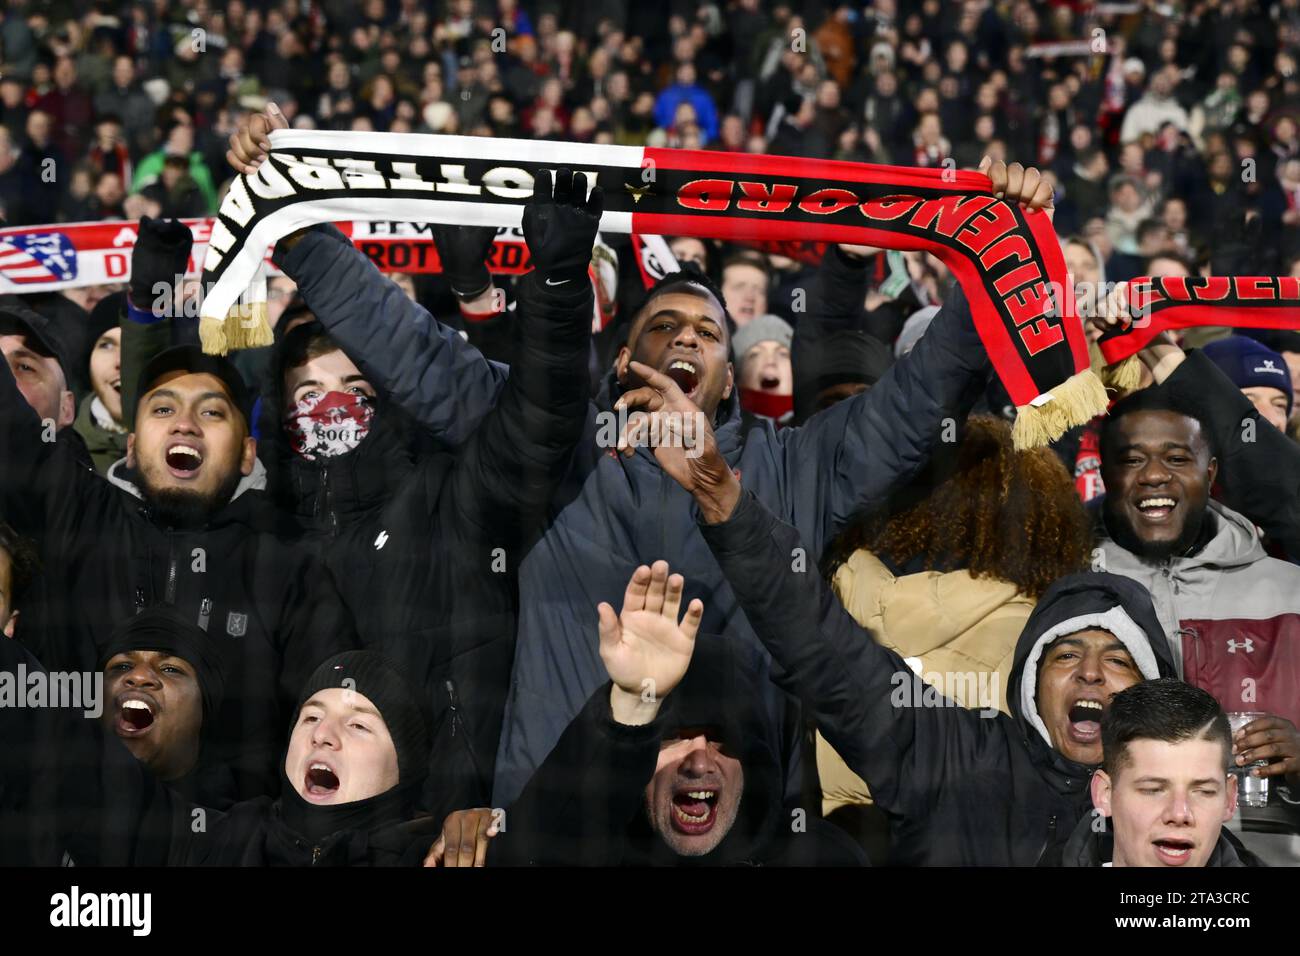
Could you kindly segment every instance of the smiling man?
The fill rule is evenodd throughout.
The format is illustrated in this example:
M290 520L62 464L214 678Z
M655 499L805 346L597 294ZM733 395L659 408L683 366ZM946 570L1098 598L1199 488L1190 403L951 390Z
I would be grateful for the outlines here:
M1212 696L1177 679L1167 678L1138 684L1115 697L1103 727L1104 765L1092 778L1090 789L1096 813L1081 820L1065 849L1063 865L1131 867L1238 867L1247 865L1222 827L1236 812L1238 779L1227 772L1232 753L1231 730L1225 713ZM1102 817L1108 822L1105 828L1098 826Z
M1160 385L1137 392L1117 403L1109 413L1101 435L1102 476L1107 490L1098 525L1100 558L1106 570L1132 578L1148 589L1181 677L1215 696L1225 710L1263 711L1270 715L1247 726L1244 740L1233 743L1236 756L1270 761L1260 772L1300 792L1300 699L1294 691L1300 678L1300 567L1268 556L1252 521L1209 497L1218 475L1218 461L1205 424Z

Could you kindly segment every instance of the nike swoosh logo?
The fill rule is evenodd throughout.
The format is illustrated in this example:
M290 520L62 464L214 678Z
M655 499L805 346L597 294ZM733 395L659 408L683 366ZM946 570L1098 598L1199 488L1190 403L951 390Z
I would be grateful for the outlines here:
M570 280L566 279L564 280L554 281L549 278L545 280L545 285L550 286L557 286L565 284Z

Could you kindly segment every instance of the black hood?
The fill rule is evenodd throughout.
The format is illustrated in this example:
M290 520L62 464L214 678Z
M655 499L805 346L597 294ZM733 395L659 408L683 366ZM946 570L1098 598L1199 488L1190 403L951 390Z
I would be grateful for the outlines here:
M651 829L643 813L638 816L629 844L638 861L655 865L726 865L764 862L780 832L783 787L779 741L771 723L763 715L759 682L767 679L749 652L728 638L716 635L699 635L688 672L679 686L666 698L659 721L667 735L683 727L708 727L711 740L716 732L727 753L739 759L745 777L738 815L732 828L715 849L702 857L679 857Z
M1168 641L1160 624L1149 594L1141 584L1129 578L1102 572L1084 572L1066 576L1053 583L1043 594L1022 631L1017 644L1007 690L1008 707L1035 763L1060 792L1078 792L1079 781L1088 779L1093 769L1065 758L1051 747L1034 724L1038 718L1036 704L1029 713L1021 699L1026 678L1026 667L1032 660L1034 685L1043 647L1049 634L1052 640L1072 631L1055 632L1063 625L1077 619L1096 618L1119 607L1134 627L1131 633L1115 633L1126 645L1147 679L1177 675ZM1072 630L1084 629L1092 625L1084 623Z
M1064 848L1061 865L1067 867L1096 867L1111 861L1113 857L1113 833L1110 828L1110 818L1088 812L1075 828ZM1206 863L1206 867L1242 867L1260 865L1258 859L1237 844L1225 826L1221 831L1215 847Z

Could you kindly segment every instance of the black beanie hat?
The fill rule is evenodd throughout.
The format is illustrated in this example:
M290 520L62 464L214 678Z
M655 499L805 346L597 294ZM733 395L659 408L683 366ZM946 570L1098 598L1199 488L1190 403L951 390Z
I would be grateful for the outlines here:
M399 783L403 788L422 779L426 775L431 748L430 719L422 697L416 693L403 675L381 654L366 649L341 652L323 662L308 679L300 695L295 711L294 724L303 705L315 692L332 688L351 690L368 698L379 711L394 744L398 761Z
M203 713L203 728L205 732L212 727L224 695L224 671L215 645L204 630L171 606L157 606L143 609L137 614L120 622L100 650L99 669L103 669L114 655L131 651L148 650L162 652L184 660L194 668L200 690Z

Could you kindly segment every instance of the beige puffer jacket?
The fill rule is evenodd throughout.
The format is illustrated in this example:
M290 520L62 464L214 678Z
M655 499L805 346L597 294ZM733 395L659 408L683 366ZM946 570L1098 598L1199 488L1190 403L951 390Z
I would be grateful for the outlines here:
M995 706L1006 712L1006 687L1016 643L1036 601L1017 592L1015 585L990 578L973 579L968 571L915 573L896 578L877 557L865 550L857 550L836 572L833 583L839 598L852 617L882 643L904 657L929 682L963 706ZM871 804L868 788L818 733L816 740L816 758L823 796L823 812L827 814L845 804Z

